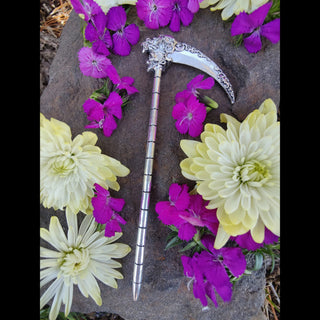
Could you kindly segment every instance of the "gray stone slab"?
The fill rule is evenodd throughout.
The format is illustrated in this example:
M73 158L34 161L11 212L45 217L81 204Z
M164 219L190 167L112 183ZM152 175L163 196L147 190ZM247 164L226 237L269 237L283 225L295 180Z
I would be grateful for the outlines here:
M176 248L164 252L165 240L169 230L158 219L154 209L156 203L167 199L169 186L173 183L187 183L190 187L194 184L182 176L179 167L179 162L186 157L179 146L180 139L187 137L177 132L171 114L176 93L185 89L187 83L200 72L192 68L181 65L171 65L162 76L157 137L147 235L147 244L145 255L144 282L138 302L132 301L132 275L137 227L142 184L146 140L153 79L153 74L146 71L146 55L141 52L141 43L148 37L153 37L162 34L173 35L177 41L186 42L200 50L211 58L221 67L232 83L236 97L235 105L231 105L223 89L217 84L205 93L219 103L219 108L209 113L205 122L218 123L221 111L233 115L241 121L267 98L272 98L278 107L280 98L279 67L279 43L274 45L264 40L262 50L256 54L249 54L244 47L234 48L230 34L230 24L221 21L220 13L203 10L196 14L191 25L187 27L182 27L179 33L173 33L167 28L156 30L147 29L137 17L134 6L129 15L129 22L134 22L140 27L140 42L133 47L130 55L125 57L112 56L111 60L121 76L130 76L135 78L135 86L140 91L124 111L123 116L112 136L108 138L101 132L93 130L98 136L97 144L105 154L114 157L130 168L131 172L127 177L119 178L121 189L113 196L125 198L126 203L122 215L127 222L123 228L124 236L119 240L130 245L133 251L121 260L124 279L117 282L120 287L116 290L100 283L103 304L99 308L91 298L84 298L75 286L72 310L81 312L104 311L116 313L127 320L164 320L168 319L183 320L207 320L211 319L228 320L245 320L262 319L261 307L264 301L265 269L263 269L241 279L234 287L232 301L226 305L219 299L220 305L217 310L211 302L209 311L201 312L202 305L187 288L188 279L183 276L183 269ZM102 81L84 76L79 69L77 54L82 46L81 20L73 11L62 33L59 49L50 69L49 84L42 94L40 102L40 110L47 118L53 117L65 122L70 126L74 136L84 131L87 120L82 105L92 92L101 86ZM40 225L48 228L50 215L55 214L64 222L64 212L40 207Z

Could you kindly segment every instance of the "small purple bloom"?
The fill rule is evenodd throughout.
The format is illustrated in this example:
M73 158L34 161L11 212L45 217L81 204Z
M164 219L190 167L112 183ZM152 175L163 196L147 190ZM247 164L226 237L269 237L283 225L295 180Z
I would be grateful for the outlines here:
M190 136L195 137L199 136L203 129L203 123L206 117L206 108L204 104L200 103L198 99L193 95L186 93L185 98L183 102L182 101L176 104L173 108L172 113L172 117L177 120L175 124L176 128L180 133L184 134L188 132Z
M82 73L86 76L90 76L96 78L102 78L109 77L113 83L120 83L120 78L115 68L112 64L110 60L104 55L98 54L94 52L92 48L88 47L83 47L78 51L79 66Z
M128 95L132 95L132 94L140 92L133 86L134 80L134 78L128 77L122 77L119 84L118 83L117 87L119 90L124 89L126 90Z
M122 116L122 109L121 107L122 103L122 99L120 95L115 92L111 92L107 100L102 104L92 99L88 99L83 105L83 109L87 115L88 120L92 122L85 128L98 128L103 129L104 135L108 137L111 136L112 132L117 128L117 124L114 118L115 117L121 120Z
M197 227L207 227L212 233L216 234L219 222L216 216L216 209L210 210L205 208L209 201L204 201L200 195L190 195L188 192L188 188L185 184L181 186L175 183L169 187L169 201L157 202L155 209L158 214L159 219L166 225L174 225L178 230L178 235L180 239L187 241L191 240L197 232Z
M113 52L118 55L125 56L129 55L131 51L131 46L129 44L134 45L138 43L140 35L139 28L135 24L131 24L126 27L126 21L127 19L125 9L121 6L113 7L108 11L107 16L107 28L116 32L112 35L113 43Z
M103 12L100 6L93 0L70 0L71 3L76 13L84 16L84 20L87 21L91 20L98 14Z
M203 80L204 76L200 74L191 80L187 85L187 91L191 92L193 95L198 96L199 94L200 93L196 90L199 89L205 89L207 90L212 88L214 84L214 80L212 77L206 78L208 79Z
M272 233L269 229L265 228L265 234L264 241L261 243L256 243L253 239L251 235L250 231L244 234L234 237L230 237L242 248L243 248L247 249L251 251L254 251L264 246L264 244L271 244L278 241L279 237Z
M232 296L232 286L226 268L235 276L237 277L244 273L246 266L246 260L240 248L224 248L217 250L213 248L214 242L214 237L210 235L205 235L201 240L203 244L209 251L196 252L192 257L182 256L181 259L183 266L185 275L193 280L193 291L195 298L199 298L204 307L208 305L206 295L212 300L216 307L218 306L216 298L216 293L218 293L224 302L230 301Z
M179 214L180 218L181 218L188 224L194 227L207 227L212 233L216 235L217 233L219 222L217 218L216 213L217 209L207 209L205 205L208 205L209 201L204 201L201 195L196 194L194 195L190 195L190 203L188 209Z
M160 27L166 26L169 22L171 18L172 14L172 4L171 0L138 0L136 4L137 14L140 19L143 20L146 26L151 29L157 29Z
M176 183L172 183L169 189L169 201L162 201L157 203L155 209L158 214L159 219L166 225L171 225L180 226L184 221L179 217L179 213L187 209L189 205L190 197L188 190L188 186L184 184L181 186Z
M175 32L179 32L180 30L180 20L184 26L188 26L192 21L193 17L193 13L188 9L188 0L173 0L172 4L173 8L171 21L169 27L171 31Z
M188 9L193 13L195 13L199 10L200 6L199 4L204 0L188 0Z
M250 14L242 12L236 17L231 27L231 35L234 36L242 34L247 34L252 33L249 37L244 38L244 45L248 52L252 53L256 53L261 49L262 45L261 40L261 36L263 36L270 40L273 43L277 43L280 39L280 18L271 21L263 25L265 19L271 6L272 6L272 2L268 2L257 9Z
M110 53L108 49L112 47L112 40L111 36L109 32L106 28L106 15L102 12L95 16L94 23L93 22L89 22L85 30L85 35L86 39L92 43L92 48L95 53L103 55L109 55Z
M106 224L105 231L105 237L111 237L115 235L115 232L122 232L120 224L126 224L126 221L116 212L120 212L122 210L125 203L124 199L118 198L112 198L109 191L100 186L100 185L96 183L94 184L95 192L95 196L91 200L92 205L94 209L93 214L96 222L102 224Z

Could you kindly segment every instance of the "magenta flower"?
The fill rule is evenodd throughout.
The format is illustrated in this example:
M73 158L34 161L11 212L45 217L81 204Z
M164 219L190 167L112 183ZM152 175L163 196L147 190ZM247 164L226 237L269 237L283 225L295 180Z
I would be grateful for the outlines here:
M200 6L198 5L204 0L188 0L188 9L193 13L195 13L199 10Z
M91 202L94 209L93 214L96 222L102 224L106 224L105 229L105 237L111 237L115 235L115 232L122 232L120 224L126 224L126 221L116 212L120 212L122 210L125 203L124 199L120 198L112 198L109 191L100 186L100 185L96 183L94 184L95 192L95 197L92 197Z
M262 247L266 244L271 244L278 241L279 237L272 233L269 229L265 228L265 234L264 241L261 243L256 243L253 239L251 235L250 231L244 234L234 237L230 237L230 239L232 239L242 248L247 249L251 251L254 251Z
M226 268L236 277L238 277L243 274L246 268L246 259L240 248L225 247L218 250L214 249L214 237L210 235L206 235L200 240L209 251L205 250L199 253L196 252L192 257L182 256L181 259L183 266L185 275L193 280L193 291L195 298L199 298L204 307L208 305L207 296L212 300L216 307L218 306L216 298L216 293L219 294L223 301L227 302L231 300L232 294L232 286Z
M155 209L158 214L158 217L164 224L169 225L179 226L184 222L182 218L180 218L179 213L182 212L188 208L190 200L190 196L188 192L188 186L184 184L181 187L178 183L173 183L169 188L169 201L162 201L157 203Z
M193 95L198 96L199 94L200 93L196 90L199 89L205 89L207 90L212 88L214 84L214 79L211 77L208 78L204 80L203 79L204 76L200 74L191 80L187 85L187 91L191 92Z
M131 51L131 46L129 45L134 45L138 43L140 35L139 28L135 24L131 24L126 27L126 22L127 18L125 10L121 5L117 7L113 7L108 11L107 16L107 25L106 23L107 28L116 32L112 35L113 45L113 52L118 55L125 56L129 55Z
M87 21L91 20L98 14L103 12L100 6L93 0L70 0L71 3L76 13L84 16L84 20Z
M136 3L137 14L140 19L143 20L146 26L151 29L157 29L160 27L166 26L169 22L171 18L172 14L172 4L171 0L138 0Z
M180 21L184 26L188 26L192 21L193 17L193 13L188 9L188 0L173 0L172 3L173 6L172 11L172 16L171 21L169 27L171 31L175 32L179 32L180 30Z
M120 83L120 78L115 68L112 64L110 60L104 55L98 54L94 52L92 48L88 47L83 47L78 51L79 66L82 73L86 76L90 76L96 78L102 78L109 77L113 83Z
M203 123L206 117L206 109L205 105L199 102L197 98L193 95L190 94L184 90L184 94L179 96L179 102L173 108L172 113L172 117L177 120L175 124L176 128L180 133L184 134L188 132L190 136L195 137L199 136L203 129Z
M108 49L112 47L112 40L111 36L109 32L106 28L106 15L102 12L95 16L94 21L89 22L85 30L85 35L86 39L92 43L92 48L95 53L103 55L108 55L111 53Z
M133 86L134 80L134 78L128 77L122 77L119 84L117 84L117 87L119 90L124 89L126 90L128 95L132 95L132 94L140 92Z
M242 12L236 17L231 27L231 35L234 36L242 34L252 34L248 37L244 38L244 45L248 52L252 53L256 53L261 49L262 45L261 40L261 36L263 36L270 40L273 43L277 43L280 39L280 18L271 21L263 25L265 19L271 6L272 6L272 2L268 2L257 9L250 14Z
M111 92L107 100L102 104L96 100L90 99L86 100L82 107L87 115L87 119L92 122L85 128L98 128L103 129L104 135L108 137L111 136L112 132L117 128L117 124L114 118L122 119L122 109L121 107L122 103L122 99L120 95L115 92Z
M179 185L175 183L169 187L169 201L157 202L155 209L158 214L158 218L166 225L174 225L178 230L178 235L180 239L187 241L191 240L198 231L197 227L206 227L216 235L219 223L216 215L216 209L210 210L205 208L209 201L204 201L200 195L189 195L187 185Z

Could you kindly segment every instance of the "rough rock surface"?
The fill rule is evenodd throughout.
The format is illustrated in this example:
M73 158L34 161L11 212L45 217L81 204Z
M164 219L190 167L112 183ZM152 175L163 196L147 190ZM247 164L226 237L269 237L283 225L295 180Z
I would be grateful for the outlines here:
M279 70L279 44L274 45L264 40L262 50L256 54L249 54L243 46L236 48L232 43L229 24L221 21L220 13L204 10L196 14L190 27L182 27L180 32L175 34L167 28L156 30L147 29L137 17L134 6L129 15L129 23L134 22L140 27L140 42L133 47L130 55L126 57L112 56L111 60L121 76L130 76L135 78L135 85L140 92L134 96L129 106L124 110L123 117L118 123L118 127L109 139L96 129L92 129L98 136L98 144L103 153L114 157L130 168L131 172L127 177L118 179L121 186L120 192L114 192L112 196L125 198L126 203L122 215L128 223L123 228L124 236L119 240L132 246L132 252L122 260L124 280L118 281L118 291L100 283L103 305L98 307L91 298L84 298L76 287L71 310L81 312L106 311L118 314L126 320L163 320L167 319L184 320L200 320L217 319L239 320L262 319L261 309L264 299L265 274L263 269L241 279L234 287L233 297L231 303L225 304L218 298L220 305L217 310L211 302L209 311L201 311L202 305L187 288L188 279L183 276L183 269L176 248L164 252L165 240L169 230L160 223L154 209L156 202L166 200L171 182L186 183L191 187L193 183L182 176L179 167L179 162L186 157L179 146L180 138L190 138L177 132L171 113L176 93L185 89L187 83L200 72L190 67L179 65L171 65L162 75L157 137L147 235L147 245L145 255L144 280L139 300L135 303L132 299L132 275L139 208L141 195L145 148L153 79L153 74L146 71L146 55L141 52L141 43L148 37L152 37L162 34L172 35L176 40L188 43L197 48L210 57L221 67L233 85L236 101L232 106L223 90L218 84L205 93L218 102L219 108L209 113L205 122L220 123L219 116L221 112L231 114L241 121L267 98L272 98L278 107L280 97ZM70 126L74 136L84 131L87 121L82 105L92 92L101 86L102 81L84 76L79 69L77 54L82 46L81 20L73 11L62 33L59 49L51 66L49 83L40 99L40 111L48 118L53 117L65 122ZM56 214L66 226L63 212L40 207L40 225L48 228L50 216Z

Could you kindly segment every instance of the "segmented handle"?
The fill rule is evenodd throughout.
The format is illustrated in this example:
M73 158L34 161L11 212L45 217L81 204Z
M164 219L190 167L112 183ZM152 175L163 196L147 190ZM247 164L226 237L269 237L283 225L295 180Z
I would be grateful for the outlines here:
M153 163L155 146L157 124L158 108L159 104L160 86L161 73L162 69L161 67L155 69L154 81L153 84L152 99L150 113L146 151L143 181L142 193L138 226L138 230L134 265L133 276L133 300L136 301L139 296L142 278L144 259L145 238L146 236L147 222L149 205L151 188Z

